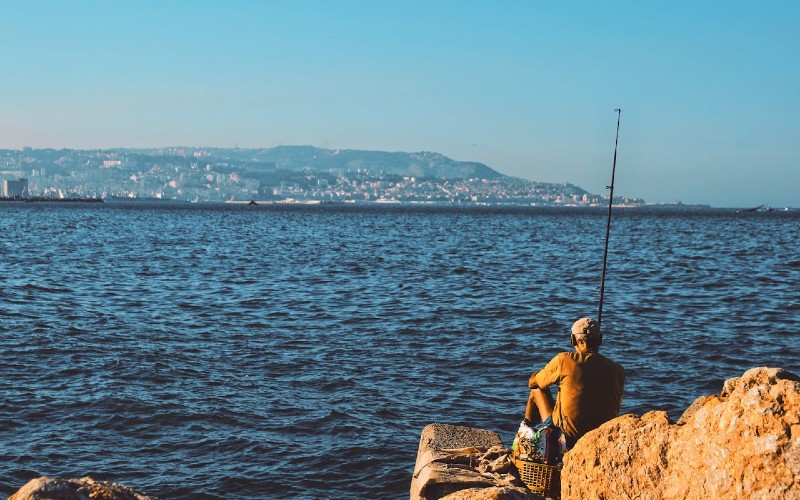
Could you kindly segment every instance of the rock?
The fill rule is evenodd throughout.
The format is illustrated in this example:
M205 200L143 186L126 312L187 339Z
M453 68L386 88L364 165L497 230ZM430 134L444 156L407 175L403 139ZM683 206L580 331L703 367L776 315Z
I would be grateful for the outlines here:
M442 498L442 500L528 500L541 497L534 496L528 491L524 492L520 492L518 488L492 486L487 488L469 488L452 493Z
M120 484L108 482L99 482L89 477L85 477L78 479L60 479L41 477L30 481L11 496L8 500L45 500L49 499L70 500L157 500L157 498L139 493Z
M720 394L698 398L675 423L663 411L653 411L640 416L623 415L586 434L565 457L561 491L563 499L604 498L682 499L689 498L763 498L800 499L800 377L777 368L753 368L740 377L727 380Z
M410 496L411 500L423 500L445 498L449 500L510 500L540 498L533 495L518 478L513 475L514 468L509 459L509 450L503 447L497 432L466 427L435 423L425 427L422 432L411 487Z

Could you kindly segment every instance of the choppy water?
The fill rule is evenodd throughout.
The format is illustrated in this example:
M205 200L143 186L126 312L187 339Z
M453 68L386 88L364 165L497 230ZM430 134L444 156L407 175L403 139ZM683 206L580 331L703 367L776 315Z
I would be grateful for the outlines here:
M421 429L432 421L496 429L508 444L523 414L527 377L560 350L569 350L567 328L576 317L596 314L605 225L603 210L380 208L0 203L0 492L7 495L37 475L110 479L163 498L406 498ZM755 366L780 366L799 373L800 289L800 213L618 211L614 213L603 319L605 353L627 367L623 413L666 409L674 419L698 396L719 392L723 381Z

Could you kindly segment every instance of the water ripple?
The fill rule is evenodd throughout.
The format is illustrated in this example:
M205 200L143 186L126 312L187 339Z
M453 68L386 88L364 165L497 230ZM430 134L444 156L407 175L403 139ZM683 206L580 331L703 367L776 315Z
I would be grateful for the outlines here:
M407 495L420 429L434 421L496 429L509 442L522 415L527 377L558 351L568 349L567 328L580 314L596 315L605 223L603 211L432 208L260 207L166 205L20 206L3 206L0 270L0 331L3 335L0 412L0 492L9 495L28 480L41 474L78 477L89 474L168 498L278 497L395 497ZM604 309L605 352L627 367L623 412L666 409L674 419L698 396L719 392L724 380L756 365L778 365L800 373L800 357L791 336L800 326L800 219L795 212L746 217L730 212L621 211L613 223Z

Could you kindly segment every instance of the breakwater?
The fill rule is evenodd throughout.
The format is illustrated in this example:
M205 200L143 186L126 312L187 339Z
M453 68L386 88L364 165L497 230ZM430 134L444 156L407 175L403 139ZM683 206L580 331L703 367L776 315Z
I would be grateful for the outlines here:
M652 411L643 415L625 414L584 435L564 457L563 469L545 475L542 469L519 469L510 464L511 451L503 447L497 435L490 431L438 424L432 424L423 429L410 491L412 500L444 498L466 500L542 498L534 494L566 500L592 498L658 498L663 500L694 498L800 498L800 418L800 376L778 368L759 367L748 370L742 376L727 380L718 394L700 396L675 422L663 411Z

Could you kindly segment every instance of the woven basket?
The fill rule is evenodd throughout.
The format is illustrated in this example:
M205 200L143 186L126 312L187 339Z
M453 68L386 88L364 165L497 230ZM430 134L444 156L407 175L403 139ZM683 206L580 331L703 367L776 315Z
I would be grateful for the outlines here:
M560 498L560 473L562 468L512 457L512 461L516 467L523 482L532 492L541 494L553 498Z

